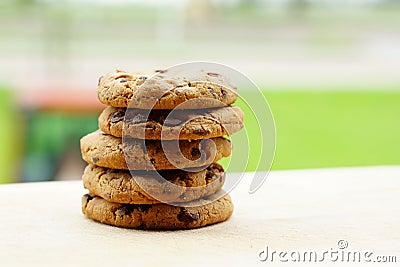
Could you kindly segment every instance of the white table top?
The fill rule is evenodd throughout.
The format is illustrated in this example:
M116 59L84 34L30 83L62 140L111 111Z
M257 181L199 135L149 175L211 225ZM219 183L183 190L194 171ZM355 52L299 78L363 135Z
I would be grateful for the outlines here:
M348 251L369 251L377 255L395 255L400 263L400 165L391 167L379 167L282 171L272 172L263 186L254 195L247 194L252 174L247 174L239 185L231 194L235 207L235 212L229 221L216 225L194 230L162 232L122 229L93 222L82 215L80 204L81 196L85 191L80 181L0 185L0 212L1 216L0 235L0 266L32 265L73 266L135 266L143 265L177 266L216 265L229 266L258 264L263 265L270 264L270 258L265 262L259 261L259 253L267 246L270 251L313 251L338 250L337 242L342 239L348 242ZM326 259L325 264L332 262ZM396 266L392 263L385 266Z

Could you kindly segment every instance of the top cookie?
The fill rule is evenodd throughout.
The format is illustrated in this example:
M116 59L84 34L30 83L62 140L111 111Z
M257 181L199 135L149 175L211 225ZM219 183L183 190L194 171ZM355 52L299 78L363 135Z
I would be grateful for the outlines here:
M177 74L170 70L164 70L156 71L154 75L150 74L146 75L129 73L118 70L99 79L98 96L100 101L107 105L115 107L125 107L143 109L197 109L227 106L235 102L237 98L237 91L236 87L232 85L226 77L220 74L202 70L190 75L177 73Z

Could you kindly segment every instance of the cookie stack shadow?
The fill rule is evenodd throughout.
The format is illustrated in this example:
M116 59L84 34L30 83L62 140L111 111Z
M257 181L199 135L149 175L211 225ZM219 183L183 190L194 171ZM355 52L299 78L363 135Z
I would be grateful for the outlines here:
M228 220L234 210L230 196L221 190L226 177L224 168L216 162L222 158L230 156L232 149L231 142L224 137L243 129L243 113L239 107L231 106L237 99L236 89L222 75L204 71L196 82L186 78L165 78L169 71L158 71L148 75L129 73L118 70L98 79L98 99L107 106L98 117L99 130L84 136L81 140L82 157L88 164L82 177L84 186L89 192L82 197L82 212L88 217L99 222L120 227L143 229L191 229ZM192 104L186 105L184 109L179 109L179 105L189 100L193 100ZM145 100L156 99L150 104ZM157 82L157 86L149 77Z

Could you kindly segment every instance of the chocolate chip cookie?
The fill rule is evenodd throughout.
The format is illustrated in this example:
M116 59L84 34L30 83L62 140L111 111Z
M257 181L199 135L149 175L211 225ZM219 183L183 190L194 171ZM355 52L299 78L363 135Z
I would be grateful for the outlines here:
M182 207L164 204L145 205L123 204L109 202L101 198L87 194L82 197L82 212L88 217L96 221L103 223L120 227L140 229L168 229L172 230L181 229L191 229L221 222L227 220L231 215L233 211L233 204L228 194L220 198L220 194L217 194L202 198L188 203L192 205L187 207Z
M238 107L233 107L229 106L227 107L204 110L177 110L170 112L167 110L153 110L150 112L138 109L130 109L110 107L105 108L99 117L98 121L99 127L103 132L118 137L122 137L123 133L127 137L146 139L167 140L172 140L176 139L185 140L192 140L217 137L233 134L243 128L243 111Z
M185 140L173 140L167 141L131 139L126 139L122 143L122 139L97 131L84 136L81 140L81 151L83 159L88 163L103 167L117 169L144 170L152 170L181 169L206 166L221 159L223 157L228 157L231 153L232 148L229 140L221 137L201 140L195 140L191 141Z
M235 102L237 98L237 88L231 84L229 80L224 76L217 73L202 71L191 77L174 73L170 70L160 70L147 74L135 74L117 70L101 78L100 77L97 90L99 100L106 105L116 107L126 107L144 109L196 109L218 107L229 105ZM180 105L187 101L191 101L186 105Z
M100 167L90 164L86 167L82 177L84 186L89 192L89 194L99 196L110 202L133 204L152 204L163 202L167 203L178 202L187 202L213 194L220 190L225 180L225 173L223 167L217 163L213 163L206 169L195 172L187 172L179 170L159 171L134 171L118 170ZM156 196L157 200L151 196ZM170 185L178 185L178 187Z

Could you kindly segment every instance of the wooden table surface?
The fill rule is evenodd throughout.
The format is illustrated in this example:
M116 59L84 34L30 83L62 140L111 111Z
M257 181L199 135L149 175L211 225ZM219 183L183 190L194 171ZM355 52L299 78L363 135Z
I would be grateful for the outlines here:
M260 256L265 258L265 253L260 253L268 246L269 253L274 250L278 252L286 251L294 252L338 250L338 241L343 240L348 243L347 251L373 251L373 257L378 255L397 256L397 265L400 261L400 166L378 167L282 171L273 171L262 187L254 194L247 194L252 174L248 173L231 194L235 205L235 211L231 219L227 222L195 230L162 232L122 229L96 223L81 215L80 200L84 190L81 181L0 185L0 192L0 266L38 265L43 266L135 266L141 265L176 266L194 266L203 265L216 266L271 265L271 257L264 262L260 261ZM331 259L326 258L323 264L331 263ZM275 257L272 263L280 262ZM388 263L384 266L397 266Z

